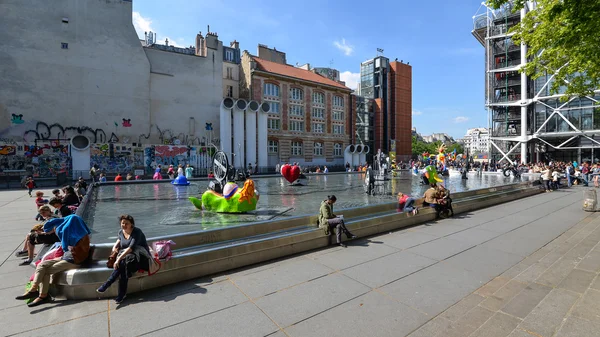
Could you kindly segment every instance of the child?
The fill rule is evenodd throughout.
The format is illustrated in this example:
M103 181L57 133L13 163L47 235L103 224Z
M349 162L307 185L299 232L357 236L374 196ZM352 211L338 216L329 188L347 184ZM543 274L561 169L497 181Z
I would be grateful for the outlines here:
M195 170L189 165L191 164L187 164L185 170L185 175L187 179L188 179L192 178L193 174L193 170Z
M34 194L36 194L36 200L35 198L36 208L39 209L41 209L39 208L49 202L47 200L43 198L44 194L42 191L38 191ZM38 213L35 218L36 221L40 221L43 220L42 214Z
M56 210L55 214L60 217L65 217L72 214L72 213L68 206L62 204L62 200L57 198L53 198L51 199L50 199L49 203L52 207L56 209Z
M86 191L84 187L78 182L75 185L75 189L80 201L81 201L86 194Z
M169 177L169 179L173 180L174 178L175 173L173 165L170 165L168 169L167 174Z
M123 178L120 173L118 173L114 180L116 182L123 181Z
M210 179L215 178L214 173L213 175L212 169L210 172L209 170L208 178Z
M27 186L29 196L32 197L32 191L35 186L35 183L32 177L28 177L25 186L26 184L26 188Z
M62 200L62 195L61 197L60 190L58 189L54 189L53 191L52 189L52 193L56 199L57 198L58 198Z
M107 182L107 181L106 177L104 173L101 173L100 176L99 180L101 183L106 182Z

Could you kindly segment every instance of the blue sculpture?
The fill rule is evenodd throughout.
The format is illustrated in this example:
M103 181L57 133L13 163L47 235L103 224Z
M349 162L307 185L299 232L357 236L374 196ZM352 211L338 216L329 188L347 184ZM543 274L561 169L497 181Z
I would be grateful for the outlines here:
M190 185L190 183L185 176L186 175L179 175L171 182L173 185L180 186L186 186Z

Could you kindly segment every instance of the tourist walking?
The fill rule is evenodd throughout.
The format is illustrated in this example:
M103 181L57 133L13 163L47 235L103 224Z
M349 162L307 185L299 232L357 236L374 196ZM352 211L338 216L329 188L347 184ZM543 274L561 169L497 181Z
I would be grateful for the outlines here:
M341 242L341 238L342 232L346 235L348 239L352 239L357 238L346 227L344 221L343 216L338 216L333 213L333 206L337 199L335 195L327 196L327 199L321 203L319 218L319 227L323 229L325 235L331 235L335 228L337 246L338 245L345 248L348 247Z
M125 299L127 291L128 281L138 270L148 271L150 267L150 260L152 259L145 235L142 230L135 226L134 218L130 215L124 214L119 217L120 224L121 228L118 233L118 238L113 247L112 252L117 256L113 266L114 270L106 282L97 289L97 293L104 293L115 281L119 280L118 289L118 295L115 301L118 305Z

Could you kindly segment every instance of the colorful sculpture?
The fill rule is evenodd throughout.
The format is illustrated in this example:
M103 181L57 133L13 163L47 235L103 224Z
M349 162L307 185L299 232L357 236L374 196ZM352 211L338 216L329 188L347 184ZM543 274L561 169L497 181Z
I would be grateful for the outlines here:
M425 171L424 175L430 183L435 183L444 181L442 179L438 177L436 167L432 165L429 165L425 167Z
M282 176L290 183L294 183L300 176L300 167L295 165L292 165L286 164L282 166L281 171Z
M181 174L179 176L172 181L171 180L171 184L178 186L186 186L190 185L190 183L185 176L186 175Z
M244 183L244 186L240 189L236 183L228 182L223 189L223 195L212 190L208 190L202 194L201 200L195 197L189 197L189 199L194 206L198 209L222 213L243 213L255 210L259 199L259 195L255 188L254 183L251 179L247 179Z
M445 164L446 153L445 155L446 146L443 143L438 149L438 153L437 158L438 161Z

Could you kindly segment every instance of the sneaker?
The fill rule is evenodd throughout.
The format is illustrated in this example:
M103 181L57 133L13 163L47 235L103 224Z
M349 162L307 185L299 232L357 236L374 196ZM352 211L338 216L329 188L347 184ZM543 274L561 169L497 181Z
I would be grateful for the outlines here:
M20 250L16 252L15 253L15 257L20 257L27 256L28 252L27 250Z
M118 297L115 299L115 303L118 304L120 304L125 300L126 296L125 294L123 297Z
M25 260L18 265L22 266L26 266L31 264L32 260L31 259L27 259Z
M96 289L96 292L99 293L103 293L107 290L108 286L106 284L102 284L99 288Z
M343 243L338 243L338 247L339 246L343 248L347 248L347 245Z

